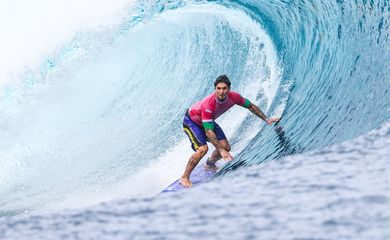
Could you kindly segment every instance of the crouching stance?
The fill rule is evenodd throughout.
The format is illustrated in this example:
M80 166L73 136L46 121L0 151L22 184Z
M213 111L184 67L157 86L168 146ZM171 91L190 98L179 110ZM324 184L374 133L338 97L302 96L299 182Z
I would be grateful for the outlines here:
M270 125L274 122L279 121L279 118L268 119L260 109L238 93L230 90L231 83L226 75L220 75L214 83L215 92L206 97L202 100L194 104L191 108L186 111L183 122L183 127L185 132L189 138L192 149L196 152L191 156L180 181L181 184L186 187L191 187L190 174L199 162L206 154L208 151L207 141L212 143L215 148L210 157L206 162L205 166L206 170L217 170L215 163L222 158L226 160L233 160L233 157L230 153L230 145L222 129L214 120L220 116L233 106L237 104L238 105L248 109L263 120Z

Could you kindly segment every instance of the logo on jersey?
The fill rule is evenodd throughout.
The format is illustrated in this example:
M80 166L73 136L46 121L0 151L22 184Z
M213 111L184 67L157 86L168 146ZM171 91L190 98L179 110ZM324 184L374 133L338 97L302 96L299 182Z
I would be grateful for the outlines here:
M211 113L213 112L209 109L205 109L206 112Z

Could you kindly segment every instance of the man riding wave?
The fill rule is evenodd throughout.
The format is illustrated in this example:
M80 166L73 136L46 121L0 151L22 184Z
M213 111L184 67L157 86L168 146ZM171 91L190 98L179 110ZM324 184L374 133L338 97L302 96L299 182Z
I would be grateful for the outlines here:
M211 142L214 145L215 149L207 161L205 166L206 170L217 170L215 163L222 158L229 161L233 160L233 157L230 153L230 145L222 129L214 120L220 116L236 104L248 109L254 114L263 120L269 125L280 120L277 118L268 119L264 113L255 105L238 93L230 90L231 83L226 75L221 75L214 81L215 92L209 95L202 100L194 104L191 108L187 110L183 122L183 127L185 132L189 138L192 148L195 152L190 158L183 174L179 182L185 187L191 187L192 184L189 178L191 173L198 163L205 155L208 151L207 141Z

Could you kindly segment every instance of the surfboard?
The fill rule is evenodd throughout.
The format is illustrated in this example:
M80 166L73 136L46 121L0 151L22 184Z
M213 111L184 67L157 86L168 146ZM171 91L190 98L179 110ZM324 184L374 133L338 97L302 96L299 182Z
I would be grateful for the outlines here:
M190 176L190 182L191 180L193 186L191 187L194 187L198 185L203 184L211 180L215 175L218 171L213 171L205 170L204 168L204 164L198 164L192 172ZM180 178L178 179L163 190L162 193L173 192L179 191L185 189L189 189L187 188L186 188L182 185L179 183Z

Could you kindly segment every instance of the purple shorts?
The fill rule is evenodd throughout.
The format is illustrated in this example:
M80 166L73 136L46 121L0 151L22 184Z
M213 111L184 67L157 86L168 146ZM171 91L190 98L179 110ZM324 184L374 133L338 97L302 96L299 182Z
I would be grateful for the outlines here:
M207 141L209 141L205 133L205 132L204 128L200 126L191 120L187 113L183 120L183 125L184 131L190 140L192 149L195 151L197 150L199 146L206 145L207 145ZM216 123L214 121L214 131L218 140L222 140L226 139L226 137L223 131L220 126Z

